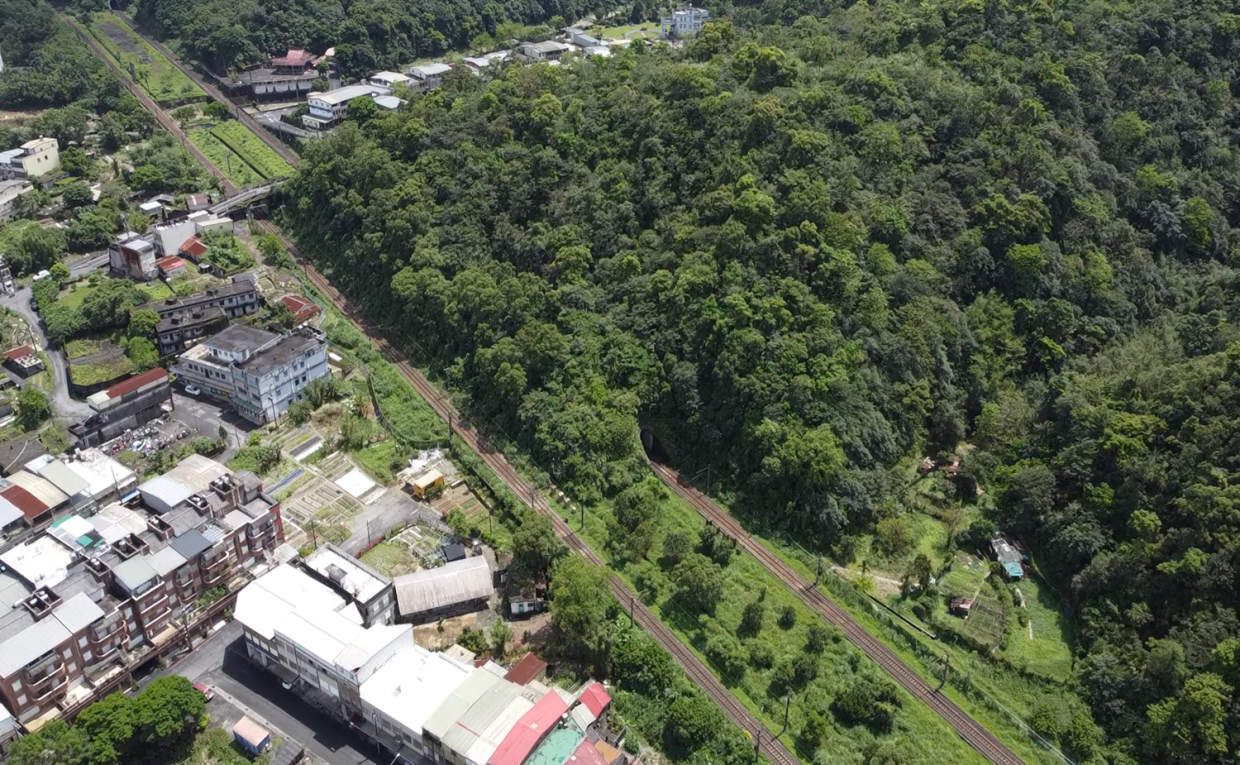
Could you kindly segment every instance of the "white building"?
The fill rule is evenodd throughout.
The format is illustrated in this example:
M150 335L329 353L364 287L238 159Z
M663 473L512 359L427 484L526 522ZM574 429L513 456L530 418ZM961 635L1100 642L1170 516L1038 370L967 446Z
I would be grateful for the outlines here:
M411 78L410 89L416 92L426 92L442 86L444 75L453 69L451 65L444 63L434 63L411 67L408 71Z
M153 241L133 231L128 231L119 235L109 247L110 268L114 274L140 281L149 281L159 276L156 264L157 254Z
M346 87L322 93L310 93L307 104L309 113L302 117L303 125L309 128L318 130L330 128L344 117L349 103L356 98L388 95L388 89L366 83Z
M555 41L547 41L538 43L523 43L518 48L518 53L527 60L534 62L547 62L560 60L565 53L575 49L572 45Z
M424 739L424 724L439 708L469 677L476 670L447 654L432 652L414 644L410 650L399 654L375 672L361 685L362 717L384 735L383 741L397 741L420 755L427 756L429 748Z
M13 178L34 179L57 172L61 169L58 150L58 144L56 138L40 137L22 144L20 148L0 153L0 178Z
M274 421L299 399L309 383L328 374L325 337L314 328L304 327L282 335L235 323L180 355L172 370L185 382L194 384L209 394L229 400L242 416L259 425Z
M33 191L34 187L29 181L22 179L13 179L9 180L0 180L0 224L9 221L14 215L13 211L17 201L20 197Z
M704 24L710 20L710 12L704 9L691 6L687 6L673 11L671 15L661 18L661 31L664 36L683 37L695 35L701 31Z
M397 84L403 83L407 84L411 82L411 77L399 73L387 71L382 71L374 74L369 78L369 84L374 87L387 89L389 90Z

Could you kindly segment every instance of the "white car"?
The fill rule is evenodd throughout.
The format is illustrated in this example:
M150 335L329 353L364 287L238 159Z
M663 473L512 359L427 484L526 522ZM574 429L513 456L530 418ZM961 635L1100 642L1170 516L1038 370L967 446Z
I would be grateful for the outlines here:
M191 384L187 384L184 389L186 394L194 396L200 395L202 393L201 389L196 386Z

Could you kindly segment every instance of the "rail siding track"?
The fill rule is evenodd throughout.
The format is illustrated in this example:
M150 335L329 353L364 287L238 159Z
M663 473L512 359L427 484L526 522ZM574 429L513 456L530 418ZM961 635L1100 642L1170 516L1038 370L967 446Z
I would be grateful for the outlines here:
M995 765L1026 765L1023 761L987 729L976 721L951 700L933 689L885 644L874 636L837 604L828 598L745 530L739 521L681 478L677 472L665 465L651 461L652 469L666 484L687 501L704 517L732 538L827 621L841 630L849 640L889 673L915 698L924 702L956 729L961 737Z
M906 690L938 712L962 737L995 765L1026 765L1008 749L997 738L947 698L935 692L897 656L834 603L806 583L793 570L749 536L731 516L692 489L683 485L676 474L663 466L655 465L657 473L719 527L729 531L741 544L871 658L891 673ZM511 467L504 456L485 447L472 429L462 424L453 404L398 352L358 309L323 277L273 223L262 221L258 226L278 236L303 267L309 279L383 354L442 418L454 425L453 431L528 505L551 518L557 535L571 549L597 566L605 564L548 502ZM776 765L800 765L798 760L779 739L768 733L762 738L763 725L721 684L716 676L649 609L615 573L608 574L613 595L623 604L627 599L635 621L669 652L690 678L717 704L739 728L759 736L760 751ZM165 129L174 134L191 155L219 180L227 193L236 193L237 187L192 144L176 122L132 81L107 52L67 14L57 11L85 44L118 75L124 84ZM237 118L294 167L299 164L299 157L242 110L236 109ZM221 92L182 64L163 44L148 37L130 26L213 98L229 104Z

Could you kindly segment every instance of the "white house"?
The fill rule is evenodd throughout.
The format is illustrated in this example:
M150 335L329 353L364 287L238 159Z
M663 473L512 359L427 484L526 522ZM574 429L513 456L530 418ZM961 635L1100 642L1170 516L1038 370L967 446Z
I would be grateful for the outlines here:
M40 137L26 142L18 148L0 153L0 178L11 178L34 179L57 172L61 169L58 150L58 144L56 138Z
M573 50L574 46L556 41L546 41L538 43L523 43L518 48L519 54L529 61L541 62L559 61L566 52Z
M302 117L303 125L311 129L326 129L333 126L342 119L346 112L349 102L357 98L387 94L387 89L366 83L320 93L311 93L308 99L308 113Z
M440 87L442 83L444 74L452 70L452 65L444 63L435 63L411 67L408 72L412 80L409 87L416 92L425 92Z
M701 31L704 24L710 20L709 11L692 6L686 7L674 10L670 16L661 17L661 31L664 36L682 37L695 35Z
M388 71L382 71L372 75L369 80L371 86L390 89L395 85L399 83L410 83L410 77L402 74Z
M13 217L13 210L19 197L34 191L33 185L28 181L20 179L0 180L0 224L9 220Z

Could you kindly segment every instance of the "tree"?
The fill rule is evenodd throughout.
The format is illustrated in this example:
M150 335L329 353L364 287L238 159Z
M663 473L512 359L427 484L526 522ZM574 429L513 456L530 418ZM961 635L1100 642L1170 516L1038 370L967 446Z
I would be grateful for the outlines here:
M135 700L135 733L138 740L155 751L167 753L186 737L199 729L205 722L205 699L186 678L174 675L158 678L151 682Z
M797 612L795 607L790 605L786 605L781 607L778 619L778 623L781 628L787 630L795 626L797 619Z
M502 660L506 654L509 640L511 637L511 628L508 623L498 619L493 625L490 632L491 648L493 658Z
M129 176L129 186L142 193L154 193L169 189L169 181L164 171L158 166L151 164L145 164L136 167Z
M71 275L69 268L62 262L57 261L50 266L50 275L58 282L62 283L67 281Z
M295 262L278 236L272 233L266 233L256 239L255 244L263 256L265 262L268 266L290 270L295 269Z
M1177 698L1167 698L1149 707L1146 736L1151 754L1166 763L1199 763L1202 754L1209 756L1225 755L1228 751L1227 719L1234 690L1215 674L1197 674L1187 681L1182 694Z
M368 97L362 97L351 100L347 105L346 112L348 118L362 124L364 124L374 119L379 113L379 108L372 98Z
M145 309L131 310L127 331L128 336L132 338L148 338L153 336L160 319L159 314L153 310Z
M153 368L159 364L159 354L153 342L145 337L133 337L128 340L126 354L134 364L136 371L145 371Z
M901 517L892 517L880 521L876 527L876 541L878 548L891 557L897 557L907 552L912 547L912 539L906 523Z
M676 673L670 657L648 634L640 630L629 629L622 632L618 637L611 653L611 677L619 687L653 698L661 697L665 690L672 686Z
M662 558L666 566L674 566L681 561L686 554L692 549L689 539L681 532L672 531L666 534L663 540L663 547Z
M204 108L204 114L209 118L216 121L224 121L230 118L230 112L228 106L218 101L212 101Z
M753 636L759 633L763 625L765 614L765 605L760 601L752 601L746 605L742 613L741 621L738 630L738 634Z
M685 758L693 752L708 745L728 725L718 707L700 693L692 692L680 695L669 706L664 727L664 746L669 755L677 759Z
M877 734L890 733L901 704L897 690L892 683L881 678L856 677L833 701L831 708L837 719L849 725L865 725Z
M550 517L529 511L522 514L519 528L513 533L513 569L519 580L526 581L545 575L553 562L563 553L564 548L556 536Z
M88 706L75 720L75 725L91 742L91 761L100 765L114 765L127 757L137 743L135 736L137 721L137 701L122 693L111 693L103 699Z
M63 721L57 719L49 722L34 733L16 738L12 743L12 748L5 761L9 765L86 765L94 762L91 743L83 731L73 728Z
M62 192L62 198L65 205L71 209L75 209L83 207L93 202L93 192L85 183L75 182L65 186Z
M309 401L302 400L289 405L287 412L290 422L295 425L301 425L309 421L314 411L313 407Z
M908 567L905 574L905 587L908 588L909 584L916 583L923 591L929 588L933 573L932 565L928 557L923 553L918 553Z
M719 565L700 553L688 553L673 570L671 575L675 591L675 596L682 605L696 613L713 614L716 606L722 596L723 586L723 570Z
M605 570L590 564L581 556L571 555L563 558L557 563L552 573L550 592L552 620L560 630L564 638L566 650L573 655L584 658L591 656L600 649L600 642L606 631L608 609L612 601Z
M32 385L27 385L19 393L17 398L18 420L24 431L31 431L37 429L39 425L51 417L51 408L47 397L42 390Z

